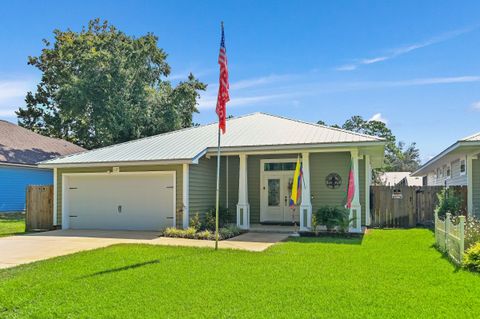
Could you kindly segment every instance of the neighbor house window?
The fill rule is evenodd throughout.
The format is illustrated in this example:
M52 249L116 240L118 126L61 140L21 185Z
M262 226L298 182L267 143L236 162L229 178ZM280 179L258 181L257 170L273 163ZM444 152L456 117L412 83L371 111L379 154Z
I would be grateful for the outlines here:
M460 160L460 175L465 175L466 171L466 161L464 160Z
M451 166L449 165L445 167L446 175L446 177L447 179L451 177Z

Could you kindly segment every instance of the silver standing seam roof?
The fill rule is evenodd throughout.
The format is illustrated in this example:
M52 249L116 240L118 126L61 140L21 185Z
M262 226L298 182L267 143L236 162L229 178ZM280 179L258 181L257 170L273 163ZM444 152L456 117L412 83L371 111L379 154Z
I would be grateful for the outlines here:
M287 148L297 146L343 146L355 144L366 145L384 145L384 139L340 129L262 113L256 113L248 115L227 119L227 129L226 134L222 135L221 142L222 151L241 148L247 150L254 148ZM217 145L217 135L218 123L213 123L206 125L188 128L96 149L54 159L42 162L40 166L57 166L83 164L120 163L129 162L190 163L195 162L208 151L213 150Z

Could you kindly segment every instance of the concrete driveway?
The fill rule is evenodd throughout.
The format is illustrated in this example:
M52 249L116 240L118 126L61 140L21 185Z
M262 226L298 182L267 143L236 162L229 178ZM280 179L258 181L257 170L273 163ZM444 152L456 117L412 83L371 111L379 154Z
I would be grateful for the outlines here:
M57 230L48 232L29 234L0 238L0 268L6 268L13 267L18 265L83 251L104 247L115 244L126 243L198 247L214 247L214 241L159 237L159 232L133 231L113 231L91 230ZM228 249L238 249L252 251L263 251L272 245L287 238L289 234L281 233L255 233L249 232L231 239L219 242L219 248Z

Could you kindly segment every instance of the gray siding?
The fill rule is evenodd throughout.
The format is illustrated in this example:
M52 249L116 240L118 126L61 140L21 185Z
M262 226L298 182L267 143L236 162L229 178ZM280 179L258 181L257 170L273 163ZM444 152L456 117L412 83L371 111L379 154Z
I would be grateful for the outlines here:
M427 180L428 186L444 186L446 181L447 186L467 186L467 174L460 175L460 159L466 159L466 155L461 155L456 159L452 161L445 159L441 160L434 165L436 166L432 166L430 171L427 175ZM435 173L437 168L441 168L450 165L451 169L451 177L446 179L446 176L439 177L435 178Z
M325 205L336 206L343 206L346 202L346 190L348 179L348 174L350 166L350 153L346 152L340 153L315 153L310 155L311 185L312 200L313 212L316 212L320 207ZM342 179L342 184L339 188L331 189L326 186L325 179L330 173L338 173Z
M183 174L182 165L147 165L143 166L120 166L120 172L132 172L155 171L176 171L176 221L177 227L182 227L183 205L183 196L182 192L183 186ZM62 175L66 173L91 173L112 171L112 166L106 167L94 167L72 168L59 168L57 171L57 222L59 226L62 221Z
M206 212L215 206L216 190L216 168L217 162L216 157L206 158L205 156L200 159L198 164L193 164L189 165L189 211L190 217L198 213L203 217Z
M198 164L191 164L189 170L189 190L190 194L189 201L189 207L190 217L194 216L197 212L202 218L206 212L215 207L216 193L216 179L217 157L206 158L205 156L200 159ZM220 191L220 206L224 208L228 208L231 223L236 221L236 206L238 202L238 187L239 165L239 156L228 156L228 188L227 185L227 163L226 156L221 156Z
M473 189L472 187L473 207L473 214L478 217L480 218L480 160L477 159L472 161L472 168L473 168L472 172L473 174L472 179Z

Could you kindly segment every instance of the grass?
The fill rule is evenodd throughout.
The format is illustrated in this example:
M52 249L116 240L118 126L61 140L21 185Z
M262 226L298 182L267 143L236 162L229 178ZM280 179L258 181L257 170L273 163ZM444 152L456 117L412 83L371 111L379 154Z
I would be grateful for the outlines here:
M24 213L3 213L5 214L0 213L0 237L8 236L26 232L25 231L25 218Z
M227 250L214 251L210 249L153 246L145 245L118 245L0 271L0 318L272 318L434 318L443 317L460 318L477 317L480 312L480 276L456 268L432 247L434 235L426 229L406 230L374 230L362 239L300 238L276 245L262 253Z

